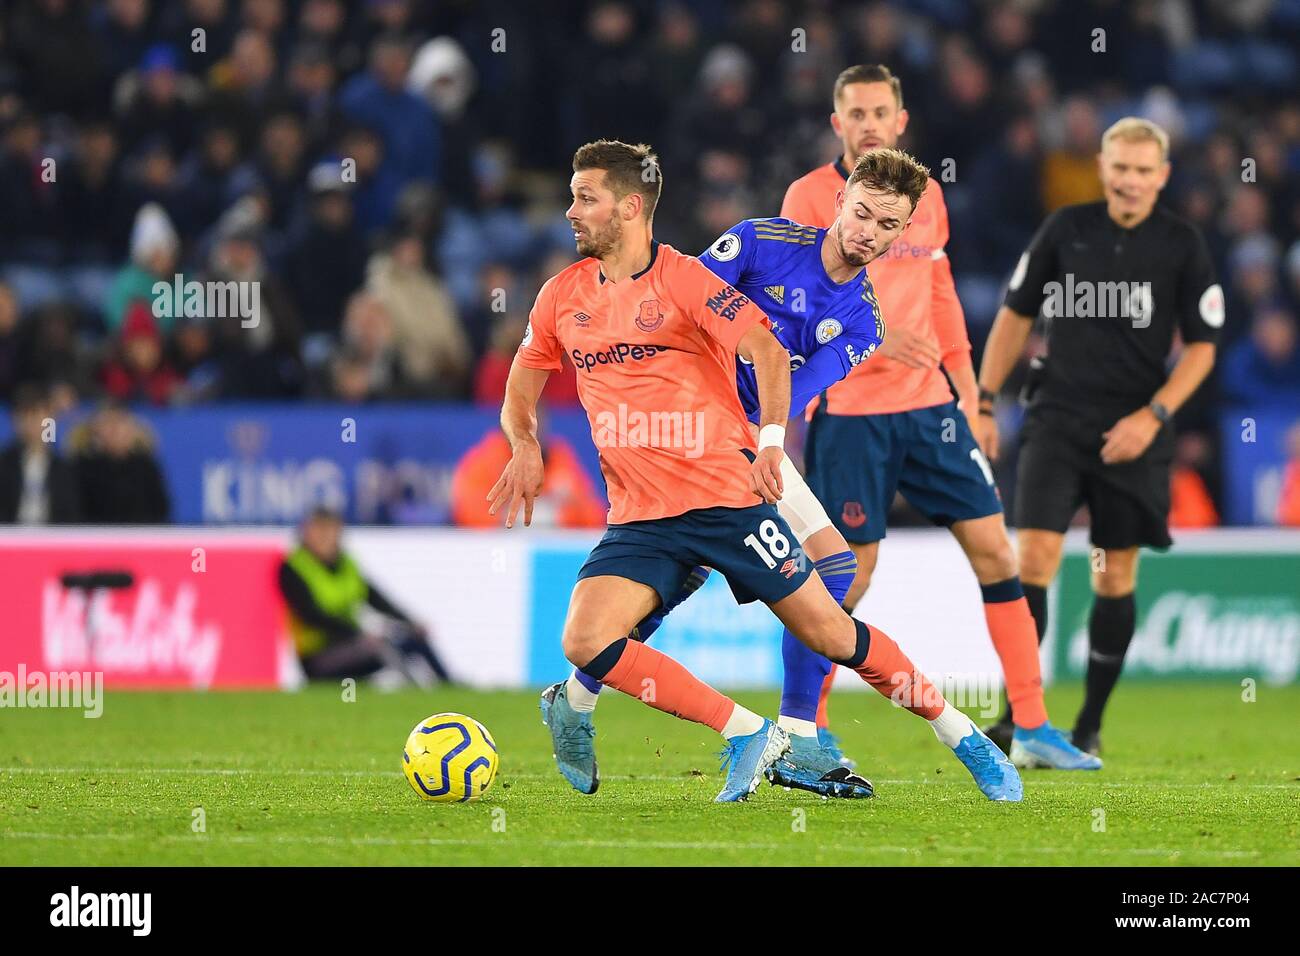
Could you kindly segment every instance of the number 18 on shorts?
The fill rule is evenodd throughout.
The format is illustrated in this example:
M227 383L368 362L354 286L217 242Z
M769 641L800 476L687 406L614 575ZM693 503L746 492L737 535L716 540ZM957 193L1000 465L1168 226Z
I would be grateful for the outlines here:
M689 511L677 516L610 526L579 572L579 578L612 575L638 581L656 590L664 604L672 600L693 568L700 565L714 569L726 578L739 604L758 600L770 605L796 591L812 572L788 524L773 506L765 503L743 508L718 507Z

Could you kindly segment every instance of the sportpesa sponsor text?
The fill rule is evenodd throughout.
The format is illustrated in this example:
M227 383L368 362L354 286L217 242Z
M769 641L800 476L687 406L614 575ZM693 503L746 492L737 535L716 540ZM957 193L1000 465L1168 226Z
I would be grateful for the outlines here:
M598 352L584 352L576 347L571 351L570 356L576 369L588 371L598 365L621 365L630 360L637 361L650 358L659 353L667 350L667 346L657 345L634 345L627 343L618 343Z

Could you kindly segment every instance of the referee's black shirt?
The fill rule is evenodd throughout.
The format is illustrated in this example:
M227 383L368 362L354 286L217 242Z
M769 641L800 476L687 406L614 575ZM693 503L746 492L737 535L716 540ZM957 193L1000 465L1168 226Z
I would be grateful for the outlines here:
M1061 208L1047 218L1016 266L1004 304L1021 315L1036 316L1042 311L1047 321L1047 362L1042 382L1031 404L1031 413L1056 417L1059 413L1106 427L1148 403L1167 378L1167 362L1176 328L1186 342L1216 342L1224 320L1223 296L1203 237L1190 223L1158 206L1136 228L1124 229L1108 216L1105 201Z

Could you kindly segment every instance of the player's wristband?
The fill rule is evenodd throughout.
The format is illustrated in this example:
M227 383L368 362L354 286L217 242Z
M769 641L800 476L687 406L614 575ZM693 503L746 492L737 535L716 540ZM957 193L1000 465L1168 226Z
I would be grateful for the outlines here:
M986 402L994 402L996 399L996 393L984 387L979 387L978 394L978 401L981 403Z
M758 451L770 447L775 447L784 450L786 428L778 424L767 424L760 429L758 439Z

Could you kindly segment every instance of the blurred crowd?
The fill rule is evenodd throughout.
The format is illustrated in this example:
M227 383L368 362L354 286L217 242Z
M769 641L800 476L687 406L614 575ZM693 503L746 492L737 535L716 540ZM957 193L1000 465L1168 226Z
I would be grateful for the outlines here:
M1163 200L1206 232L1226 292L1229 316L1215 378L1183 414L1180 461L1199 477L1212 506L1218 495L1215 419L1223 405L1300 404L1300 0L919 0L865 3L830 0L563 0L534 3L446 0L8 0L0 17L0 401L26 382L44 387L58 410L94 397L162 405L244 399L467 400L496 404L537 287L574 258L564 214L572 149L600 135L653 143L663 159L666 189L655 219L657 237L696 252L741 218L777 214L787 184L839 152L828 122L833 77L851 62L883 62L901 77L912 120L902 143L944 178L952 231L949 252L977 354L1015 261L1048 211L1101 197L1094 161L1102 129L1124 114L1147 115L1171 132L1174 174ZM259 283L259 323L178 307L160 309L154 283L186 280ZM552 406L576 402L571 368L547 389Z

